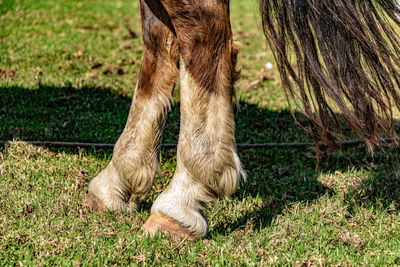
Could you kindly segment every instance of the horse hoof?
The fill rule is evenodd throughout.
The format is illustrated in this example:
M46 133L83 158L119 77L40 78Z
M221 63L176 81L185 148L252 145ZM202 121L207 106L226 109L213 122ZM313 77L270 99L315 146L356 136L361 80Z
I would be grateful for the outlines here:
M192 234L188 231L180 224L171 218L163 215L155 214L151 214L146 223L142 226L141 231L143 231L145 235L150 236L154 236L157 232L157 231L170 234L173 237L177 239L185 239L195 241L201 237Z
M87 195L84 204L85 202L85 205L94 210L99 211L101 212L105 210L104 204L93 194L89 192Z

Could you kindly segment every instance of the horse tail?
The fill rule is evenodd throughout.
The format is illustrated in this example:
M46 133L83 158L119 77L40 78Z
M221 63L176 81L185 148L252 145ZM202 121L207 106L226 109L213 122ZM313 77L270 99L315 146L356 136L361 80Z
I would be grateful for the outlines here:
M286 95L309 120L310 127L302 126L309 130L318 148L317 141L323 141L331 148L337 146L335 141L341 132L338 118L334 111L338 109L353 129L363 137L370 149L379 144L385 134L396 141L397 137L393 125L392 106L400 107L399 85L400 53L399 38L394 28L399 25L399 7L394 0L260 0L260 9L262 14L263 30L276 60Z

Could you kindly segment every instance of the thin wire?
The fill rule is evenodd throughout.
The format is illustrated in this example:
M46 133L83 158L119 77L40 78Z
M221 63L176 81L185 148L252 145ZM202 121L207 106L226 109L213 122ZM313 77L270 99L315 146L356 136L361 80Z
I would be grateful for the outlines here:
M46 141L0 141L0 146L5 146L13 144L28 144L41 146L60 147L68 147L91 148L91 147L98 148L110 149L114 148L114 144L102 143L69 142ZM303 143L293 142L295 143L253 143L255 144L241 143L237 144L238 149L264 148L302 148L313 147L315 144L311 142L307 142ZM343 147L346 146L354 146L364 144L366 143L362 140L357 140L350 140L339 142L338 144ZM176 149L178 144L170 143L162 144L161 143L161 147L165 149ZM392 139L388 138L382 140L384 144L391 144L395 142ZM322 142L318 144L321 146L326 146Z

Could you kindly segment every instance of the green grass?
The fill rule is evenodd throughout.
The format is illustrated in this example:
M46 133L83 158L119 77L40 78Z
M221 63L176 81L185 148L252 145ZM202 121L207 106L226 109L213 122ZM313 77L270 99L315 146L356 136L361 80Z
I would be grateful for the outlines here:
M209 238L196 242L178 242L167 237L145 238L137 232L148 216L151 204L169 182L176 165L176 150L162 150L161 176L156 179L152 191L143 202L140 210L131 214L111 212L104 214L90 211L82 204L90 180L107 165L112 155L110 150L45 148L31 145L14 144L0 149L0 265L155 265L267 265L400 265L400 166L399 149L389 146L370 155L363 146L347 148L324 156L317 169L314 150L266 149L239 150L239 154L248 174L248 181L230 198L208 205L206 214L210 220ZM115 142L123 129L129 108L142 57L141 38L133 38L132 31L141 36L138 1L35 1L31 0L19 1L2 0L0 6L0 140L56 140L60 141ZM295 125L288 110L276 68L267 71L265 63L274 62L262 36L256 0L232 1L232 25L235 37L243 46L239 57L243 75L238 87L240 109L235 109L238 143L310 141L310 137ZM163 142L176 142L179 130L179 105L178 100L169 114ZM355 138L346 128L345 138Z

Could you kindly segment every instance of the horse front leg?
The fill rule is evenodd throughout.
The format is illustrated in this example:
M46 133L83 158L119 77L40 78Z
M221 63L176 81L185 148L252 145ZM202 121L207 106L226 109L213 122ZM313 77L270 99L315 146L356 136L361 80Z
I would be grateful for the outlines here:
M232 195L239 183L240 176L244 175L240 161L237 155L234 134L234 119L232 105L232 99L234 92L233 84L237 75L235 68L236 58L238 50L232 40L229 18L229 2L216 0L203 1L177 0L161 0L163 4L168 11L175 29L181 57L181 98L181 118L176 171L168 187L156 200L151 209L151 216L142 228L146 232L153 234L158 230L169 232L173 235L193 239L206 236L208 229L208 222L203 212L206 202L215 200L219 197Z
M168 22L168 16L160 17L160 10L157 18L148 7L144 0L141 0L141 9L144 52L142 64L134 96L125 128L115 145L112 159L108 166L92 180L89 186L89 191L86 201L89 206L101 210L116 210L136 208L138 199L150 190L154 177L159 167L159 158L160 140L165 120L166 114L170 107L172 96L173 85L179 73L178 68L179 53L174 33L160 19L164 19Z

